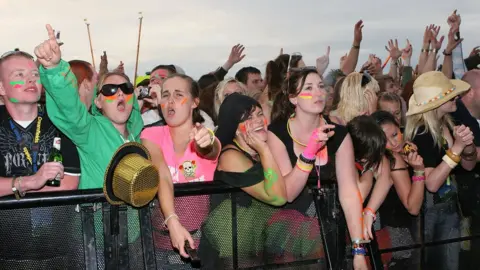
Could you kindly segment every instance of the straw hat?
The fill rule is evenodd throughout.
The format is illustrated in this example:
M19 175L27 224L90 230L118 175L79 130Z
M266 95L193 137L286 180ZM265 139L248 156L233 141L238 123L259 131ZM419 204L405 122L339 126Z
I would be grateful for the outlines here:
M406 115L408 116L426 112L438 108L443 104L464 92L470 89L470 85L464 81L458 80L449 80L442 72L436 71L430 71L419 76L415 81L413 87L413 92L414 92L409 101L409 108Z
M124 144L117 150L109 164L105 173L104 186L103 191L108 202L114 205L120 205L125 202L135 207L141 207L147 204L154 199L157 193L159 181L158 171L154 165L150 162L150 155L145 147L138 143L132 142Z

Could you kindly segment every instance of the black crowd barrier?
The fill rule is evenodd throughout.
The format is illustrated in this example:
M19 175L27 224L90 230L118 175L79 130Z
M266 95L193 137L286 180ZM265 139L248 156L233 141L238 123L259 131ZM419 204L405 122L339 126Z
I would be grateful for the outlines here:
M199 248L201 266L182 259L171 247L168 231L162 227L163 220L157 200L142 208L137 209L125 206L112 206L106 202L102 190L80 190L68 192L32 193L18 201L12 196L0 198L0 269L188 269L192 268L221 269L341 269L337 251L332 246L332 235L344 236L345 228L328 215L332 205L325 199L323 190L311 190L312 200L308 211L302 215L292 211L272 207L253 201L246 207L241 203L244 193L239 190L217 182L175 185L176 211L183 214L182 223L190 232ZM382 269L392 260L389 254L407 250L419 250L421 254L432 246L449 244L453 242L466 241L480 236L470 236L425 243L421 241L412 244L383 246L381 233L378 240L368 245L370 269ZM212 208L212 197L222 195L228 199ZM350 258L347 264L351 265L351 256L347 245L346 257ZM419 261L424 258L420 254Z

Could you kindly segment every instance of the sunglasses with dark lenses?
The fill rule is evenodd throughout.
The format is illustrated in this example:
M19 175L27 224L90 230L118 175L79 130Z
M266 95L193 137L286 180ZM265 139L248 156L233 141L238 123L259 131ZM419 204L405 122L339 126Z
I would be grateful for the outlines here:
M126 95L129 95L134 93L134 89L133 88L130 84L126 83L122 83L124 84L107 84L103 85L99 92L105 96L112 96L116 94L119 89Z
M372 81L372 78L370 74L366 71L364 71L362 76L361 83L361 87L365 87L366 85Z

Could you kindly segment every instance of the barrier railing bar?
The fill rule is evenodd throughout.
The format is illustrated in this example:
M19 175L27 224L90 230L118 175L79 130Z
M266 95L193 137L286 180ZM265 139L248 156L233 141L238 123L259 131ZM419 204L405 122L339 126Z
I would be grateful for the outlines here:
M243 268L239 268L239 270L246 270L265 269L275 269L289 267L318 264L322 262L320 259L310 259L308 260L296 261L277 264L267 264L253 267Z
M441 245L471 240L475 239L480 238L480 235L472 235L474 236L469 236L457 238L448 239L430 242L424 243L423 246L428 247ZM381 254L407 250L418 249L422 247L422 243L418 243L420 244L416 244L405 246L403 246L385 249L380 249L379 251Z

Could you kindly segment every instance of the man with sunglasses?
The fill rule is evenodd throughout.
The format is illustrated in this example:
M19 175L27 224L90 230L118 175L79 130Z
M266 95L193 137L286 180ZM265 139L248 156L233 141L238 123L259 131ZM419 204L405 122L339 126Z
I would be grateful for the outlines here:
M45 109L38 104L42 90L38 69L31 55L22 51L17 50L6 53L0 57L0 95L6 104L0 113L0 165L0 196L12 195L21 196L28 192L41 191L53 191L77 189L79 180L80 166L76 147L52 124ZM54 162L47 162L56 136L61 138L61 151L64 158L64 165ZM58 174L62 176L61 187L50 187L44 185L47 181L54 178Z

